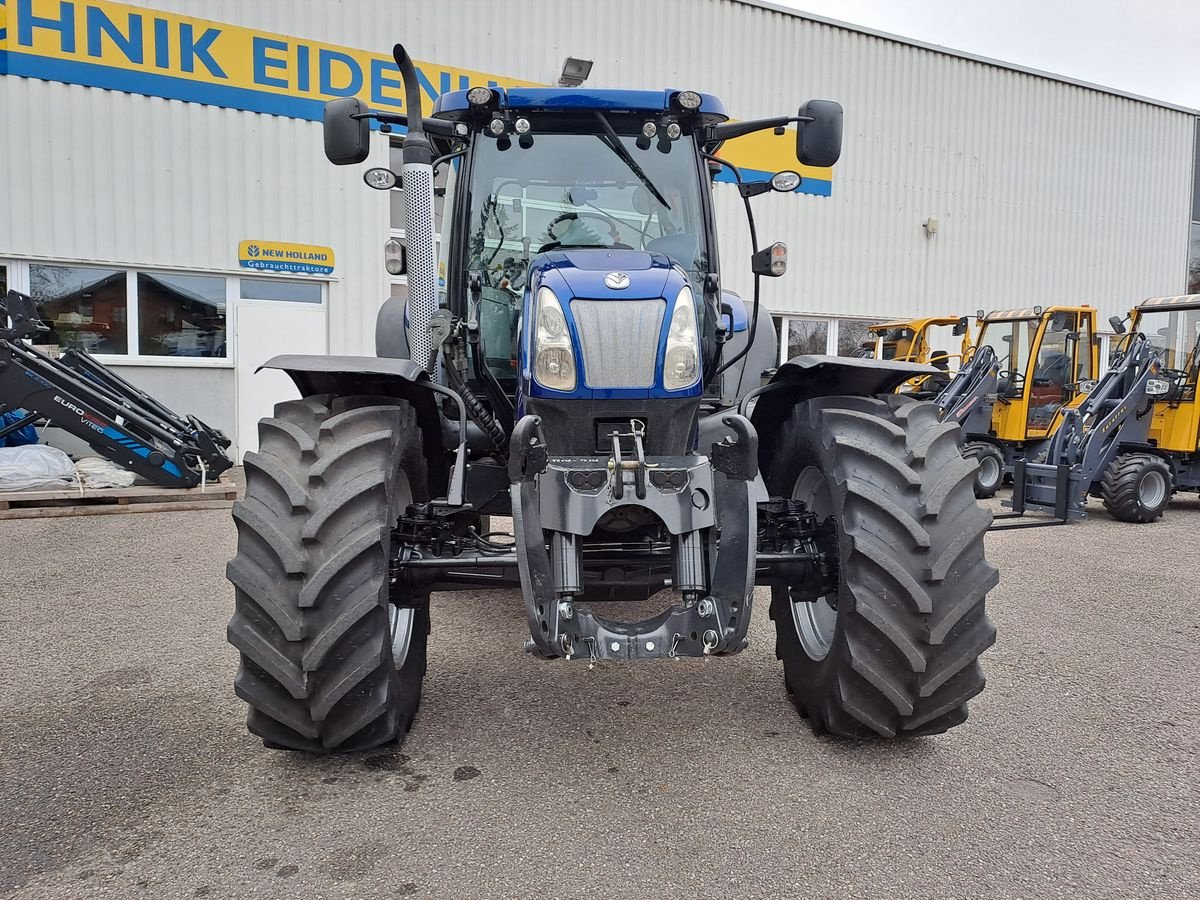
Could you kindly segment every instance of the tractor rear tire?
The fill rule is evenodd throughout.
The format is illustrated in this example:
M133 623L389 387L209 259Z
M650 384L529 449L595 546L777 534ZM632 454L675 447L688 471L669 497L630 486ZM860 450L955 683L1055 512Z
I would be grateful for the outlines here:
M1104 507L1116 520L1133 523L1148 523L1160 517L1164 512L1173 492L1173 480L1170 465L1159 456L1149 453L1124 453L1112 460L1101 478L1100 494Z
M974 494L979 499L989 499L994 497L1004 480L1004 457L999 448L988 442L980 441L966 444L962 449L962 454L965 458L978 460L979 468L974 479Z
M427 474L414 410L401 400L373 397L333 397L322 395L276 405L273 416L259 423L259 452L245 455L246 493L233 512L238 534L237 552L226 574L235 587L235 612L228 626L228 639L242 654L234 692L249 705L248 729L269 747L320 753L363 751L403 738L417 709L425 667L429 617L427 604L389 608L389 567L393 526L416 494L423 499Z
M939 734L967 720L967 702L984 688L985 680L977 658L995 641L995 629L985 612L985 595L998 583L998 571L984 558L984 535L993 515L978 504L972 490L976 467L958 448L958 425L941 422L934 403L846 396L818 398L798 404L782 430L767 481L771 494L804 501L822 520L834 517L838 539L839 586L836 595L813 599L794 595L791 588L773 587L771 610L777 633L776 651L795 705L816 732L859 739Z

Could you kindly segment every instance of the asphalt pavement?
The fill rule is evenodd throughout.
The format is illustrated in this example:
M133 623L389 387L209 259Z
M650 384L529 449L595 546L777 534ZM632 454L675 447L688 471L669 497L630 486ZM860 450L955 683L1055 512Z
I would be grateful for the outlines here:
M1199 501L1175 501L1164 520L1146 527L1116 523L1100 511L1072 526L990 535L987 547L1003 578L988 600L1000 641L984 658L989 683L966 725L946 735L889 744L860 744L814 737L786 699L764 599L755 608L751 649L729 659L634 664L536 661L522 652L524 617L516 593L436 595L423 704L404 747L350 758L318 758L266 750L244 730L244 707L230 691L237 656L223 639L233 595L222 573L235 539L227 511L0 522L5 574L0 620L4 649L0 699L0 897L632 897L722 895L737 897L1200 897L1200 698Z

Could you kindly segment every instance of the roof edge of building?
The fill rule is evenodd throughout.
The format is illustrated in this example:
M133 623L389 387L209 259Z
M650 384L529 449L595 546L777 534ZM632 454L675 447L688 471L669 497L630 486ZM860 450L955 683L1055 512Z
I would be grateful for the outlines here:
M951 57L962 59L1006 70L1029 75L1194 116L1200 117L1200 109L1193 108L1048 71L1005 61L924 41L808 12L767 0L729 0L735 4L749 6L832 27L869 36Z

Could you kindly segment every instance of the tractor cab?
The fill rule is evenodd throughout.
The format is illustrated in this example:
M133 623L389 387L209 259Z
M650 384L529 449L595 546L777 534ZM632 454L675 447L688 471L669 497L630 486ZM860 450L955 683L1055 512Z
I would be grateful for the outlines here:
M439 303L466 319L477 302L479 329L477 351L485 354L484 382L493 378L520 413L540 405L543 414L564 416L562 401L676 399L700 396L702 361L711 367L721 299L717 287L709 174L696 137L727 118L719 99L694 92L478 89L441 95L433 115L469 132L472 138L462 155L447 161L446 203L451 210L443 230L438 268ZM572 451L593 449L589 439Z

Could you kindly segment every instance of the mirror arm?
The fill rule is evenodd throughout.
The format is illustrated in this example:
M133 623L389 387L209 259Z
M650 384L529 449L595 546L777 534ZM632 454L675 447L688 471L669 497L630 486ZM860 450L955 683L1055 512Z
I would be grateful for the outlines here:
M455 132L454 123L448 121L422 117L422 131L442 137L462 137ZM351 115L352 119L374 119L379 122L393 125L408 126L408 115L388 113L371 110L367 112Z
M770 128L778 128L794 123L803 123L813 121L812 117L796 116L742 121L722 124L710 127L705 140L705 144L712 144Z

